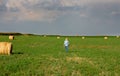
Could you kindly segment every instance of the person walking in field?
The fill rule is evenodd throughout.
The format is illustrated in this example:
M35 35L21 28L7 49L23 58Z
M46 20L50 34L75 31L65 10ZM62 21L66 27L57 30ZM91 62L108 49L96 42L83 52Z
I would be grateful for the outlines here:
M64 46L67 53L69 49L69 42L67 37L64 41Z

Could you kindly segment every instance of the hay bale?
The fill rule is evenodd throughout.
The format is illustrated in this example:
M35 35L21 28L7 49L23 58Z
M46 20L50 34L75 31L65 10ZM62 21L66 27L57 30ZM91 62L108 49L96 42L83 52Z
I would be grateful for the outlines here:
M10 55L12 52L12 43L8 42L0 42L0 54L5 54Z
M44 37L47 37L47 35L44 35Z
M116 38L119 38L119 36L116 36Z
M104 39L107 40L109 38L105 36Z
M84 35L82 38L83 39L85 39Z
M60 39L59 35L57 38L58 39Z
M11 40L15 39L14 38L14 36L10 35L9 38Z

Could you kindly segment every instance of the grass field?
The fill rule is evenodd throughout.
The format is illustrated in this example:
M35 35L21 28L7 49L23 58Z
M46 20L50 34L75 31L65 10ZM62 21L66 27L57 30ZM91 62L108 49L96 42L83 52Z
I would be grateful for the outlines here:
M120 76L120 38L112 37L110 37L106 40L105 41L103 37L88 37L83 40L81 37L68 37L69 41L70 41L69 52L65 52L65 50L63 46L63 44L65 37L60 37L62 38L58 39L55 37L32 36L15 36L15 38L14 40L10 40L9 41L8 36L0 36L0 42L6 41L11 42L12 42L13 46L13 54L8 56L9 55L0 55L0 76Z

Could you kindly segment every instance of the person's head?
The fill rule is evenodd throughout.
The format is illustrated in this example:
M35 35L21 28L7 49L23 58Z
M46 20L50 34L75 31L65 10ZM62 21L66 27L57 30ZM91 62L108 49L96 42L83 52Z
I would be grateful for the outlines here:
M68 40L68 38L65 38L65 40Z

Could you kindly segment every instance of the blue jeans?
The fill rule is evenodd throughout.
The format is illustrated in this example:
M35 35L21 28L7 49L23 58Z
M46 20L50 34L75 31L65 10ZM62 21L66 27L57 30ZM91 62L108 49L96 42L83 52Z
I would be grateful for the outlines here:
M65 49L67 53L68 51L68 46L65 46Z

